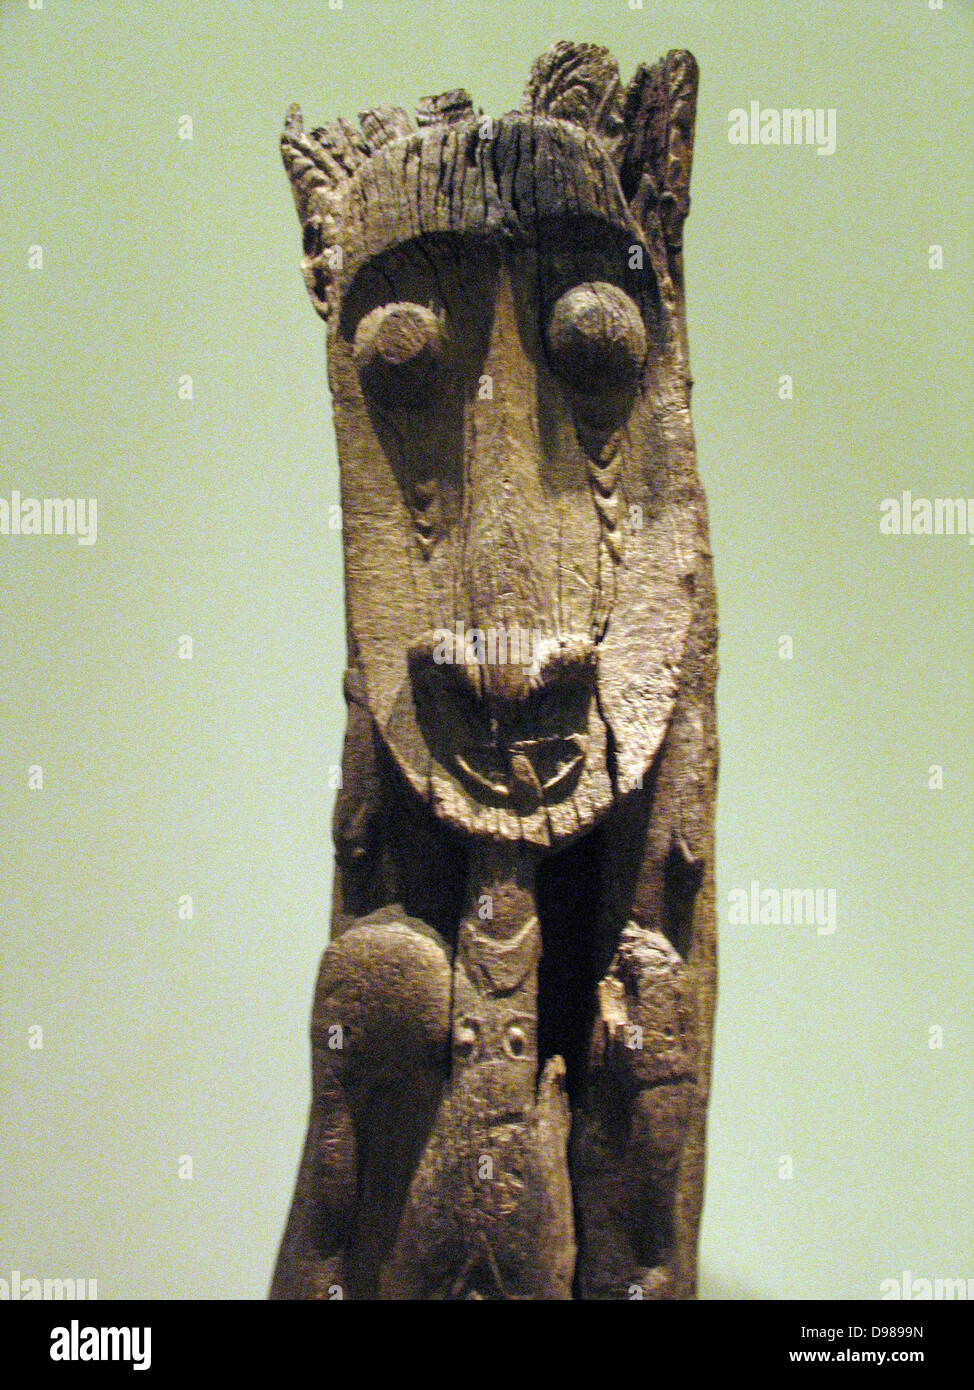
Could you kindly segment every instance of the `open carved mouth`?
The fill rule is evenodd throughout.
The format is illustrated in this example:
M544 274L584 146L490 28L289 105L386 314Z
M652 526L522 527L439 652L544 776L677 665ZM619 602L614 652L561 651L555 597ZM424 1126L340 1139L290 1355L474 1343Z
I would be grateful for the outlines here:
M593 697L596 663L594 650L588 639L549 639L530 667L509 668L502 672L467 659L442 660L442 635L428 634L410 646L409 659L419 725L433 756L457 777L480 802L523 810L566 797L581 776L588 749L589 708Z
M553 799L565 794L583 765L587 747L586 734L575 733L564 737L532 738L515 740L503 747L492 745L455 752L454 759L461 772L484 791L501 798L510 798L516 787L528 798L537 801Z

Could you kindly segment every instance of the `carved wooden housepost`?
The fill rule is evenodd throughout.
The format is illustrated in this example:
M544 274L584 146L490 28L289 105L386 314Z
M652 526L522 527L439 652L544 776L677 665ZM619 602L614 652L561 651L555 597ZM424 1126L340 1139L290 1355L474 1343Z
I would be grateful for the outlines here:
M303 232L305 285L327 328L328 366L341 471L347 623L347 733L335 824L336 876L331 942L322 961L312 1017L313 1094L307 1140L271 1295L280 1298L684 1298L694 1296L715 984L714 859L716 616L705 502L694 465L682 263L697 75L691 54L672 52L622 86L612 56L595 46L558 43L534 64L519 111L488 121L461 90L422 101L415 118L388 106L309 131L292 107L281 144Z

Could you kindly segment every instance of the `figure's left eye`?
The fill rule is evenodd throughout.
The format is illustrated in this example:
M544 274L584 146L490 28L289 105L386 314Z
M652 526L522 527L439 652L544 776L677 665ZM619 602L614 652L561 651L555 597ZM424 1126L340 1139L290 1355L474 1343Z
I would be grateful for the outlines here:
M627 389L635 385L645 361L647 348L644 324L638 307L631 297L613 283L595 281L576 285L558 298L551 311L546 336L548 355L553 371L571 387L585 396Z
M392 303L380 306L364 316L358 325L353 346L354 361L364 390L385 407L414 407L424 401L435 381L442 358L443 330L441 320L430 310L414 303Z

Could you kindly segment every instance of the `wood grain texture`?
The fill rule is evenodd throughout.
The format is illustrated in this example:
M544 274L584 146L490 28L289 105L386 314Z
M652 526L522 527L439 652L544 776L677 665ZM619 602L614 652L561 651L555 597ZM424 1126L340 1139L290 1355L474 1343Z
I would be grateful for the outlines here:
M347 733L335 823L336 877L331 943L323 958L312 1021L313 1093L306 1147L272 1289L273 1298L671 1299L695 1295L715 991L714 862L716 611L705 502L697 475L690 414L683 258L698 70L691 54L675 50L622 85L613 57L594 45L557 43L534 63L519 110L488 120L461 88L422 100L414 116L388 105L308 131L296 106L288 112L281 148L303 233L302 272L314 310L324 319L341 476L347 629Z

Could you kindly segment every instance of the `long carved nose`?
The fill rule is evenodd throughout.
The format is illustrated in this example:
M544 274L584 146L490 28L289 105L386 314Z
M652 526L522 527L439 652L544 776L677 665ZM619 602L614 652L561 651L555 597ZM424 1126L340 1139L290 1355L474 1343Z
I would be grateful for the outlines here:
M502 267L490 337L467 440L464 532L461 559L461 572L471 627L482 629L509 630L520 627L550 638L556 633L557 535L550 533L555 518L541 482L542 448L538 425L537 370L520 334L510 274ZM485 695L511 693L508 687L520 677L520 667L486 666L484 670Z

